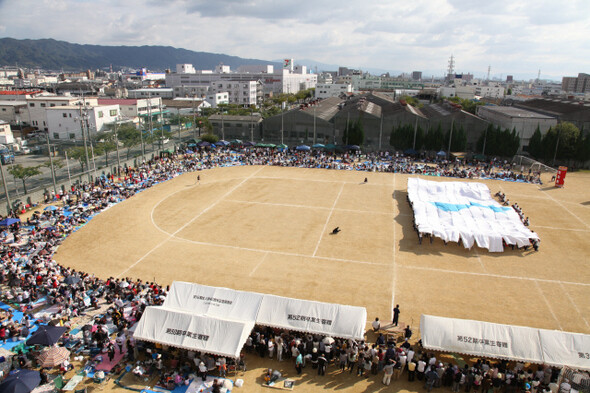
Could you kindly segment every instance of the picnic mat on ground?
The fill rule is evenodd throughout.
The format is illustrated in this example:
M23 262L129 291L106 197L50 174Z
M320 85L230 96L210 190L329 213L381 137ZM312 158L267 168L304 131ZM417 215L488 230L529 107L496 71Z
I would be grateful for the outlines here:
M233 381L227 379L208 376L204 382L201 377L194 379L189 385L185 393L208 393L212 392L212 386L215 379L219 382L222 382L226 385L221 390L222 393L226 392L229 393L233 390Z
M271 388L286 390L293 390L293 389L295 385L295 381L294 380L282 377L283 378L280 378L276 381L274 383L268 384L265 382L262 383L263 386Z

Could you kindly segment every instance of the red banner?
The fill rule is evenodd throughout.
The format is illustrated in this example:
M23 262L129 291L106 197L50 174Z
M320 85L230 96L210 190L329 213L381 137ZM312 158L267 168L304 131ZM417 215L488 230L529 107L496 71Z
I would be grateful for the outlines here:
M555 187L560 187L560 188L564 186L565 177L567 172L567 167L563 166L560 166L558 169L557 174L555 180Z

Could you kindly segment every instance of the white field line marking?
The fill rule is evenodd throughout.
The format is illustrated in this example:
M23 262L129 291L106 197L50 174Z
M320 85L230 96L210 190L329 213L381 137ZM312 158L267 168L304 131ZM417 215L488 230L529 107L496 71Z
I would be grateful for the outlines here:
M484 273L487 273L486 269L477 250L477 247L474 247L474 251L481 266Z
M548 226L532 225L536 228L540 228L556 230L563 231L572 231L589 232L590 230L590 229L581 229L567 228L563 228Z
M557 324L559 327L559 329L563 331L563 329L551 306L547 298L543 292L538 282L536 281L535 280L535 284L537 288L541 294L550 312L557 323Z
M590 330L590 325L586 319L582 314L574 301L571 296L562 283L560 283L560 285L563 291L566 295L576 310L578 314L579 314L586 325L588 329L589 328Z
M250 271L249 277L253 277L252 276L261 265L264 261L268 255L270 253L266 252L261 259L251 272Z
M392 293L390 311L391 309L391 317L393 321L393 310L395 303L395 296L397 276L396 261L396 246L397 248L396 240L397 242L396 233L396 221L397 220L393 219L393 230L392 263L392 276L391 291ZM395 192L396 182L396 173L393 173L393 184L392 199Z
M262 249L248 248L244 247L220 244L197 241L174 236L176 240L200 245L223 248L246 251L264 253L272 254L305 258L316 259L349 263L372 265L385 266L389 265L386 263L382 263L365 261L353 260L339 258L316 256L295 253L279 251L275 251Z
M293 180L307 182L330 183L335 183L342 184L340 183L358 185L362 184L365 186L379 186L383 187L388 185L385 184L375 183L365 183L362 181L354 181L332 180L327 180L308 178L303 178L291 177L287 178L283 177L263 176L257 176L256 179L264 179L285 180L289 180L287 181ZM305 168L311 170L316 168ZM343 171L346 172L348 171Z
M116 277L120 277L139 263L143 260L154 251L163 245L197 219L206 212L215 206L220 202L227 196L233 192L257 173L265 167L261 167L255 172L251 174L229 190L222 196L216 200L216 201L193 217L193 218L163 240L126 269L117 275Z
M389 215L393 216L395 214L392 212L384 212L354 209L334 208L318 206L301 205L293 204L288 204L268 202L252 201L229 199L225 200L225 202L252 204L266 205L271 206L290 207L308 209L327 210L331 210L349 212L366 214Z
M510 279L522 280L539 282L556 283L561 283L571 285L590 286L590 283L570 282L566 281L537 278L528 277L512 276L489 273L468 272L452 270L417 266L407 266L401 265L402 268L418 270L432 271L437 272L455 274L459 274L481 276L485 276L497 278Z
M581 219L575 214L566 207L564 205L562 202L552 197L549 193L545 192L544 193L545 196L553 201L560 206L574 217L585 226L590 229L590 225L589 225ZM541 190L541 189L539 185L538 188L540 192Z
M325 223L319 238L312 256L315 257L326 229L335 207L337 203L344 188L345 183L342 183L338 194L333 203L332 207L328 216Z

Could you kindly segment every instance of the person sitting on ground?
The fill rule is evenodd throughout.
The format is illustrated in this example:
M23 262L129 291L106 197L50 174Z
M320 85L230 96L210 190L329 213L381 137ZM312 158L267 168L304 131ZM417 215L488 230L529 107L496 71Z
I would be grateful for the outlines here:
M372 327L374 332L378 332L380 329L380 325L379 318L376 318L374 322L373 320Z
M341 231L339 227L337 227L333 229L332 234L336 234L340 232Z
M267 383L267 385L269 385L275 382L280 378L282 377L282 375L278 370L269 368L264 378Z

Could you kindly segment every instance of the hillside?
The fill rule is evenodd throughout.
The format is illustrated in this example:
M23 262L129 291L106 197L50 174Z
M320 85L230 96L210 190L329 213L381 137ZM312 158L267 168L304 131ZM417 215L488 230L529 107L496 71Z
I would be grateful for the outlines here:
M0 66L14 66L52 70L69 70L104 69L112 65L115 71L123 67L139 68L145 67L151 70L158 70L162 71L168 68L174 69L176 64L187 63L193 64L196 69L212 69L220 63L227 65L234 69L241 65L258 64L271 64L281 67L280 63L254 59L246 59L234 56L204 52L198 52L166 46L108 46L75 44L51 39L29 40L19 40L11 38L0 38Z

